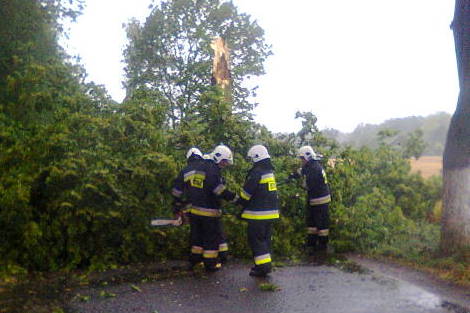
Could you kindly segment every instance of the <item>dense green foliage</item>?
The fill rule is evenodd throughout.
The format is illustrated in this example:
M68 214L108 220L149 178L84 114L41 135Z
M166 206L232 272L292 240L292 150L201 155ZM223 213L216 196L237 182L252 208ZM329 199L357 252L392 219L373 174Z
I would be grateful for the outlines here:
M360 150L348 149L341 153L331 173L331 184L333 188L335 200L332 211L333 219L337 222L334 233L337 237L339 247L359 249L365 251L369 249L374 249L384 244L390 244L396 239L398 234L403 234L415 227L415 221L426 221L432 216L432 210L436 202L440 197L441 182L437 180L425 180L417 174L410 174L410 167L407 161L388 146L382 146L375 151L364 147Z
M173 119L173 101L163 96L157 78L150 84L134 82L138 76L129 78L127 99L121 104L114 103L101 87L83 83L84 73L80 67L71 65L57 44L57 20L60 14L33 0L8 2L22 8L22 14L36 16L30 24L21 22L24 17L13 14L2 5L0 21L8 20L12 25L20 23L25 29L11 27L7 32L1 27L0 141L0 265L17 265L30 270L53 270L83 267L99 269L117 264L184 257L188 250L188 227L152 229L148 222L153 216L171 216L170 183L184 163L184 153L189 146L196 145L206 152L222 141L235 151L235 165L223 172L230 189L238 191L250 166L244 155L253 143L263 143L269 148L280 183L300 165L292 154L300 144L310 143L325 156L324 163L332 189L332 244L339 251L366 250L395 246L399 234L414 234L419 226L426 221L440 195L439 183L410 174L410 167L402 155L384 142L375 150L367 148L339 150L338 145L322 136L316 126L316 116L311 112L297 113L304 125L299 133L274 136L264 127L256 124L249 119L250 108L237 105L246 101L245 95L234 94L235 104L228 102L221 90L204 82L209 77L207 56L198 70L188 63L177 64L191 67L191 76L201 76L200 89L192 97L183 118ZM297 183L279 184L282 216L275 226L273 249L278 258L299 256L305 235L304 218L305 192ZM214 7L218 1L168 1L154 11L148 25L165 10L186 10L193 7L182 4L203 5L205 14L218 20L220 14L255 29L254 34L227 33L228 42L240 36L254 36L254 41L240 42L233 49L235 55L257 42L266 50L261 29L245 15L238 15L231 4ZM249 256L245 235L245 224L232 216L237 208L226 205L225 225L232 253L243 258ZM258 60L235 59L234 78L239 84L246 75L261 74L264 54ZM156 58L153 65L160 70L167 69L168 64ZM150 36L158 30L146 26L139 30ZM147 71L132 60L127 60L135 71ZM204 36L214 35L220 24L214 22L212 31ZM206 46L193 46L196 50L207 55ZM162 48L150 41L150 46L158 52ZM163 83L178 85L177 79ZM167 28L177 22L169 20ZM334 165L326 161L335 157Z
M150 89L160 96L168 105L168 119L174 125L187 118L192 118L199 113L198 105L201 94L205 93L211 84L212 56L211 41L216 37L223 37L230 50L230 72L232 81L233 103L234 112L250 116L253 105L247 98L254 94L254 89L243 85L244 79L264 73L264 62L271 53L270 48L264 41L264 31L248 14L239 13L233 3L217 0L173 0L171 1L161 1L152 11L150 15L142 25L137 21L131 22L127 27L129 43L125 52L126 63L127 91L129 95L143 87Z
M374 148L378 147L377 137L381 131L388 130L393 130L396 132L389 140L391 145L398 147L406 147L409 143L415 141L420 135L422 142L417 143L420 145L425 144L425 146L421 147L423 155L442 155L451 116L447 113L442 112L423 117L416 117L396 118L388 120L378 125L367 124L358 126L353 132L345 134L333 129L324 130L323 133L328 137L336 140L343 145L350 145L357 148L364 146ZM410 156L414 156L416 149L415 145L408 154Z

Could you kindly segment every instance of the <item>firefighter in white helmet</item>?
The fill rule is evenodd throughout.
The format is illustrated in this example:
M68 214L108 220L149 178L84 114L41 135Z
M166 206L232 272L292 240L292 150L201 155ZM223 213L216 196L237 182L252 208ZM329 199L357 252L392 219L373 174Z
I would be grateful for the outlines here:
M216 164L220 168L222 168L233 163L233 156L231 150L227 147L222 145L218 145L214 150L214 151L203 155L204 160L208 161L208 163L213 165ZM219 219L218 236L218 241L219 245L218 252L218 259L221 264L223 264L227 262L229 248L226 235L224 231L223 223L221 219ZM213 153L217 154L215 160ZM226 162L222 162L225 158ZM230 200L230 196L226 198Z
M192 196L191 219L192 265L202 256L207 271L214 271L220 268L219 261L224 261L224 255L228 248L224 239L221 221L220 218L222 214L220 207L220 200L232 201L235 197L234 193L227 190L224 179L221 174L221 169L233 164L233 153L227 146L218 144L210 154L211 158L203 161L204 165L200 174L204 176L200 186L193 186L192 191ZM223 252L219 257L219 251Z
M173 209L175 214L182 216L184 212L184 207L187 203L183 200L184 184L185 186L184 174L189 172L196 168L201 163L203 159L203 155L201 151L196 147L191 147L186 154L187 166L181 170L178 176L175 180L173 184L172 195L174 200Z
M214 150L213 155L217 155L217 160L210 161L204 160L201 153L196 153L192 152L191 156L197 159L182 170L175 183L176 188L173 189L173 195L177 197L185 197L190 206L190 239L191 243L190 268L202 261L207 271L212 272L218 270L220 266L218 257L220 240L220 218L221 214L220 205L220 199L224 199L229 201L235 199L235 194L227 190L220 174L220 168L233 163L232 153L228 147L219 147Z
M249 149L247 154L253 163L253 166L247 175L244 185L237 203L243 206L241 217L248 221L248 242L253 254L254 262L254 266L250 272L250 276L263 277L271 272L271 244L272 222L279 218L279 202L274 171L268 151L263 145L255 145Z
M323 256L326 254L329 235L329 204L331 200L330 190L328 184L326 174L321 164L319 155L315 153L311 146L304 146L298 149L297 157L301 160L302 166L298 174L292 174L290 178L298 178L303 177L305 180L305 185L308 193L306 214L307 238L306 244L309 255L316 255Z
M201 151L197 148L196 147L192 147L187 151L186 156L187 161L189 162L194 159L199 159L203 157L203 155Z

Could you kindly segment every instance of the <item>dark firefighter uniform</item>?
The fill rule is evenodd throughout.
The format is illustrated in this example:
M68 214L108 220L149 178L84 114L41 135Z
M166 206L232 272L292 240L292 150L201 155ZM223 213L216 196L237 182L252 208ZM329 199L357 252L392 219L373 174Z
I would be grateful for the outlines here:
M311 159L302 167L301 172L305 179L305 186L308 192L306 217L307 231L307 247L313 248L314 250L326 251L327 247L329 231L329 217L328 208L331 201L330 192L325 172L318 160Z
M241 217L248 221L248 242L253 254L255 265L249 275L258 276L264 276L271 271L271 243L272 221L279 218L279 202L275 177L272 165L270 159L265 159L255 163L247 175L244 186L240 194L240 198L237 203L243 206Z
M220 217L218 220L218 238L217 240L219 244L218 247L218 256L219 260L223 265L227 260L229 248L226 236L223 227L222 219ZM229 201L233 200L235 196L236 195L229 192L227 194L227 192L221 197ZM215 164L213 160L210 159L204 160L210 164L210 166L214 166ZM221 181L225 186L225 181L223 177L221 177ZM219 171L221 170L216 166Z
M231 200L236 196L226 189L224 182L221 176L219 167L212 161L200 159L190 163L181 172L175 181L172 193L174 197L181 199L184 194L186 201L190 204L188 209L190 216L190 235L191 249L190 262L192 266L203 261L207 270L215 270L218 262L219 249L224 247L221 243L221 229L220 218L221 214L220 205L220 199Z

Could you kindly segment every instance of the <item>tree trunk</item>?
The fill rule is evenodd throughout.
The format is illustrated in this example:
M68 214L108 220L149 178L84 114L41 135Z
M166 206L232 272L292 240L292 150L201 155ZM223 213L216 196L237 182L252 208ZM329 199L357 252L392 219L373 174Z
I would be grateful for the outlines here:
M446 144L443 161L443 178L444 182L443 209L441 236L441 249L445 254L449 254L465 250L470 250L470 0L456 0L454 19L452 26L454 34L460 91L456 110L452 118L447 136Z
M210 47L214 50L214 55L212 71L212 84L221 87L224 91L226 97L230 102L231 96L231 86L230 61L230 53L228 48L223 38L218 37L213 40Z

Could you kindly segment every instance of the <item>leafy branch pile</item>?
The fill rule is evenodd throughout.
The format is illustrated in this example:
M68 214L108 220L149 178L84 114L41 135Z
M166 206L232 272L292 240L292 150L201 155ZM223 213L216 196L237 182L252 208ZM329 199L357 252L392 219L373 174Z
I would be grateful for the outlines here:
M222 141L235 151L235 165L225 172L229 188L238 190L250 165L243 156L252 144L263 142L268 148L275 164L278 182L299 166L292 153L301 145L310 144L325 156L325 163L333 194L331 209L333 246L339 251L364 251L394 245L403 235L419 233L419 225L429 219L440 192L439 181L426 181L410 172L409 165L397 151L384 144L375 150L343 148L323 136L316 126L316 117L310 112L298 114L303 126L298 134L274 134L251 120L254 104L249 101L257 89L245 86L246 79L263 74L263 63L271 53L270 46L265 43L262 29L248 15L239 13L232 3L222 3L218 0L166 0L154 9L144 24L132 20L127 26L129 44L125 52L127 98L121 103L114 102L102 87L85 81L86 73L67 56L57 42L62 33L63 19L76 17L81 11L81 1L11 0L0 7L0 236L0 265L5 269L50 270L83 268L100 269L119 264L184 257L187 252L188 227L155 230L148 225L151 217L171 214L170 183L184 163L184 151L193 144L207 152ZM304 191L295 183L279 185L283 215L275 229L273 248L276 256L297 257L304 241ZM229 102L223 92L210 84L211 62L210 40L215 36L223 36L231 49L233 97ZM245 225L229 214L224 219L233 255L247 257L249 253L245 238ZM328 158L335 159L334 164L326 162ZM232 213L235 208L227 206L227 211Z

